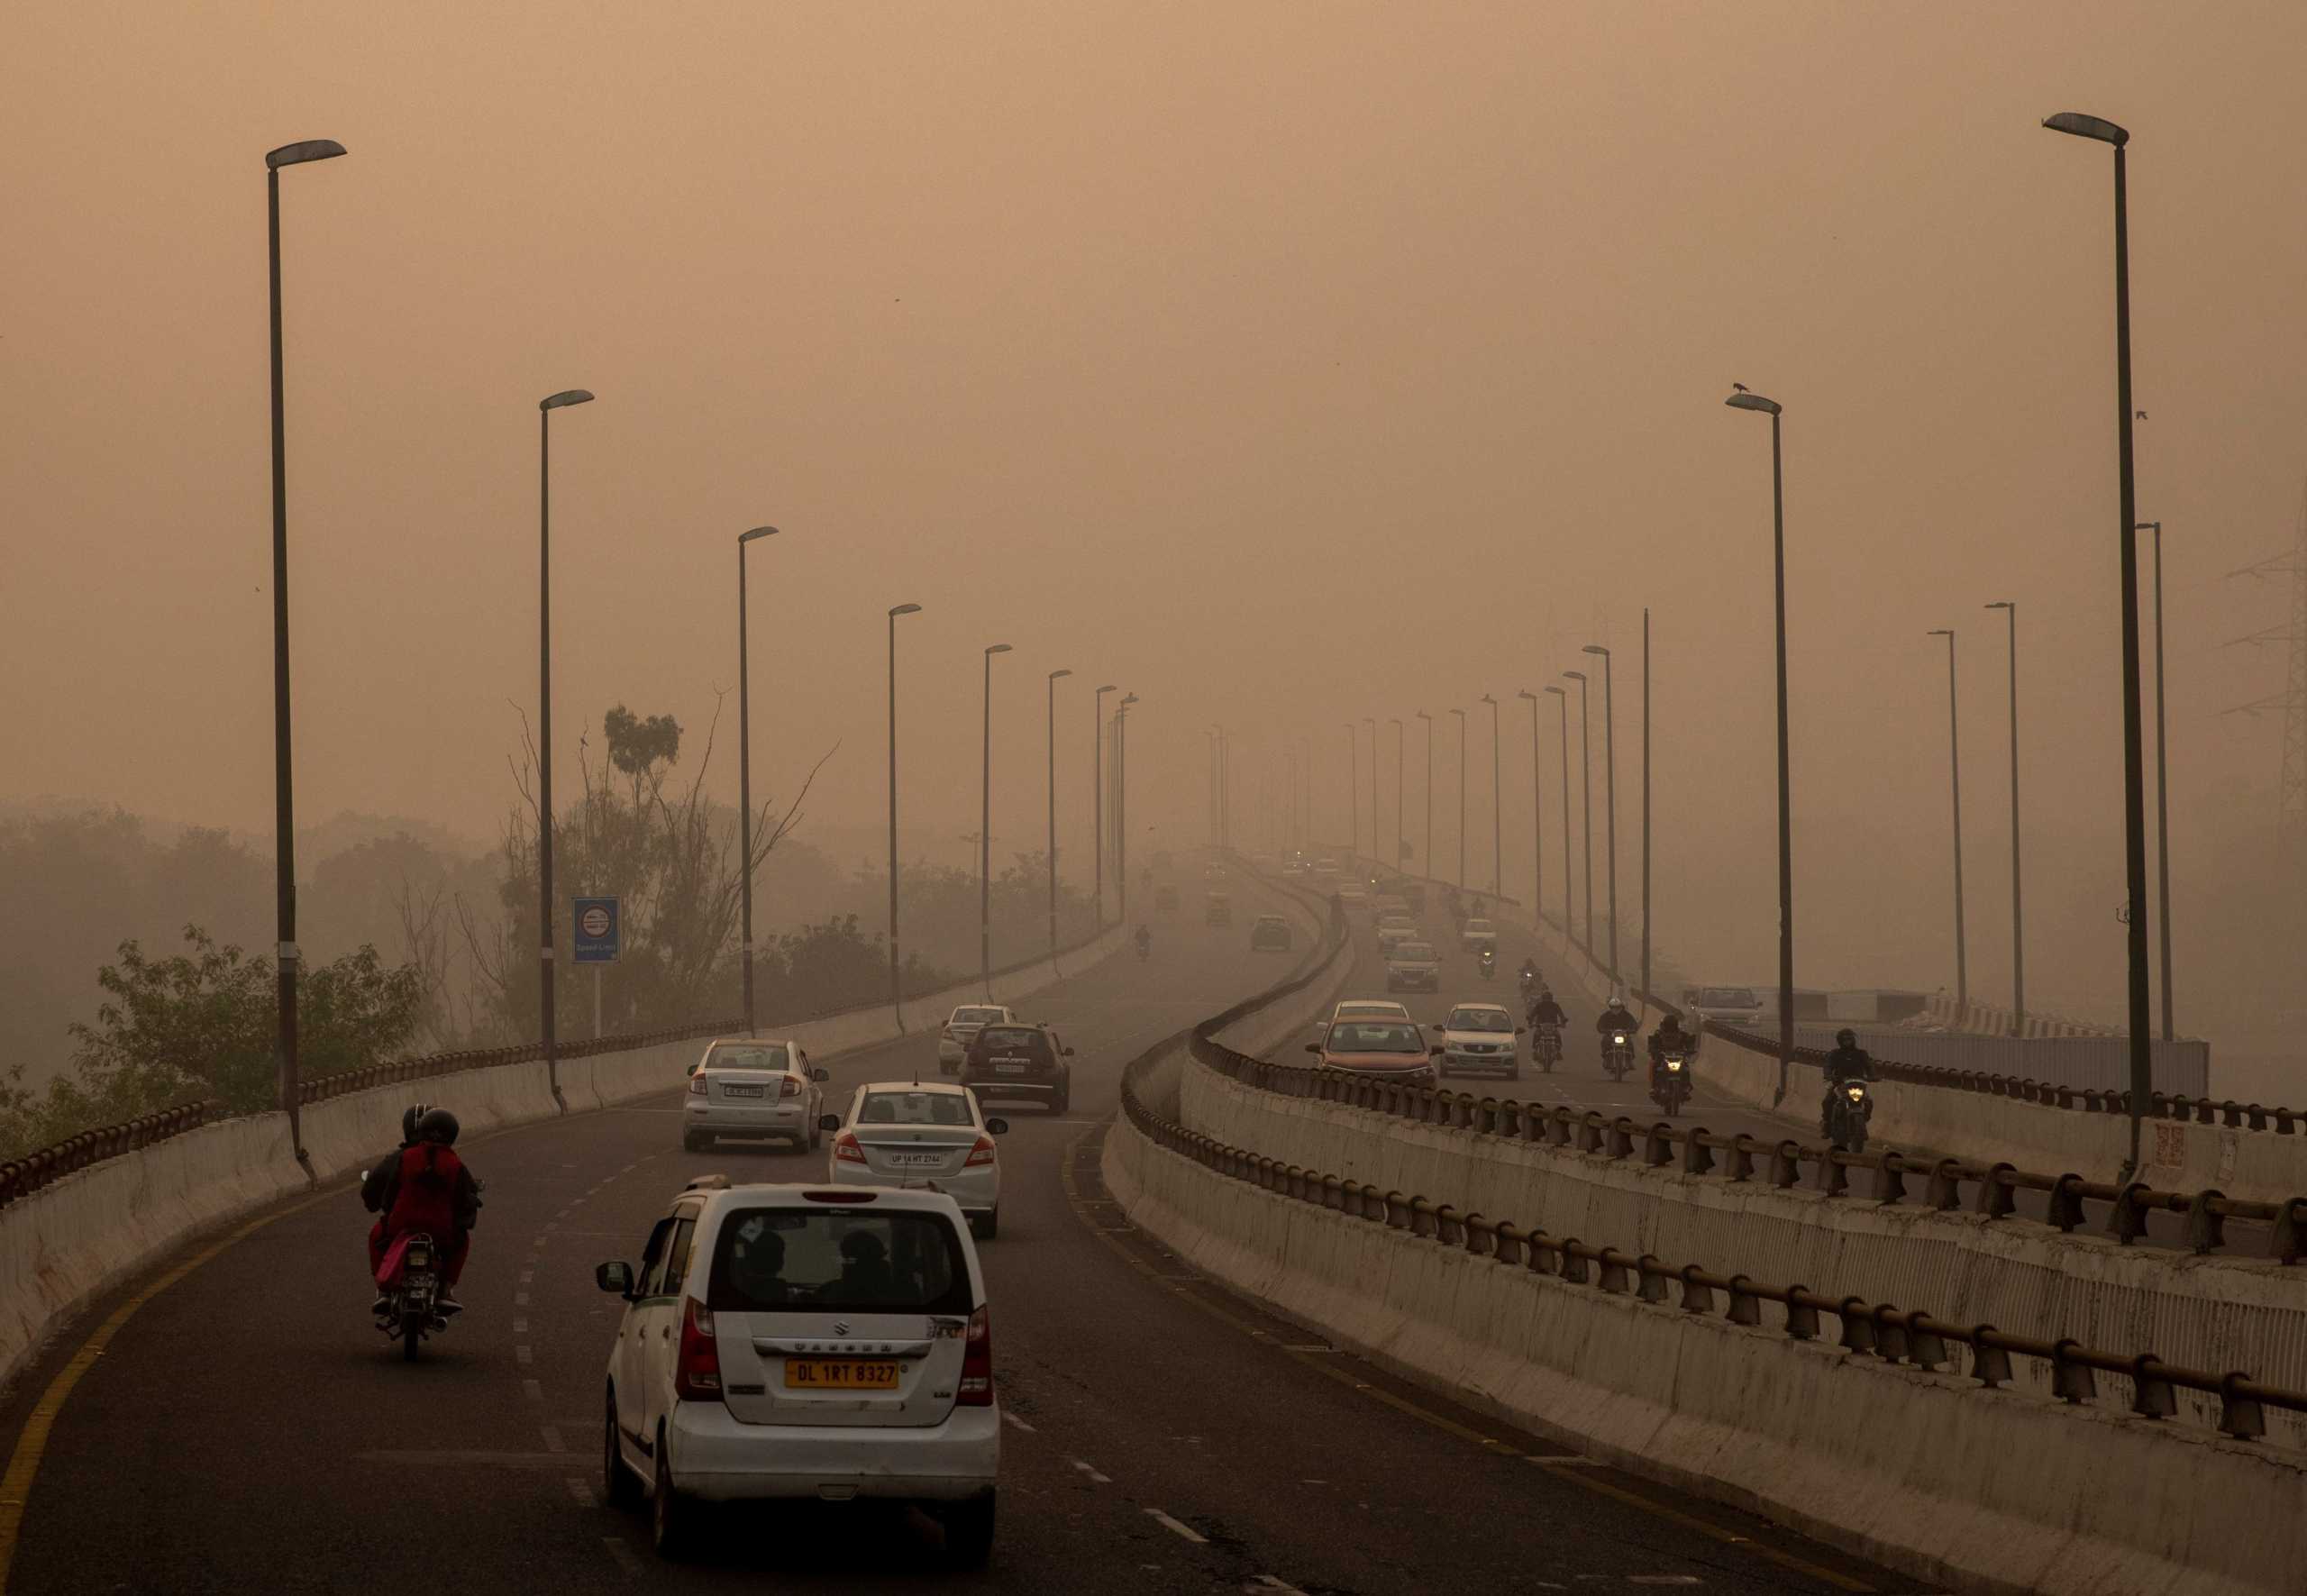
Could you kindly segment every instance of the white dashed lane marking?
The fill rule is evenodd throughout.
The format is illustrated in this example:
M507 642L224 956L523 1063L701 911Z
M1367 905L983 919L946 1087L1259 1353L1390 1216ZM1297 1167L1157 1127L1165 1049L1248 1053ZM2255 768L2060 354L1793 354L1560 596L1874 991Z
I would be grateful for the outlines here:
M1086 1476L1095 1483L1112 1483L1110 1477L1101 1473L1088 1462L1078 1459L1067 1458L1067 1463L1074 1469Z
M1158 1508L1150 1507L1144 1509L1144 1513L1163 1527L1188 1542L1198 1545L1208 1544L1205 1537Z
M1035 1427L1019 1418L1015 1414L1004 1409L1002 1416L1004 1422L1025 1433L1035 1433Z

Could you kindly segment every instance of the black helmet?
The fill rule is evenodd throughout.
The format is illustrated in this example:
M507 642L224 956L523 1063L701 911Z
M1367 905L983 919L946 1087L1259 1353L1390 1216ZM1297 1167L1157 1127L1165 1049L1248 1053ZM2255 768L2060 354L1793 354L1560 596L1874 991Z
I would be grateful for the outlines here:
M1858 1042L1854 1029L1847 1027L1837 1032L1836 1041L1838 1047L1855 1048Z
M419 1125L429 1110L429 1105L420 1102L412 1105L405 1110L402 1119L402 1138L404 1145L413 1144L419 1140Z
M443 1108L428 1108L420 1118L417 1128L420 1139L452 1146L460 1131L459 1120L451 1112Z

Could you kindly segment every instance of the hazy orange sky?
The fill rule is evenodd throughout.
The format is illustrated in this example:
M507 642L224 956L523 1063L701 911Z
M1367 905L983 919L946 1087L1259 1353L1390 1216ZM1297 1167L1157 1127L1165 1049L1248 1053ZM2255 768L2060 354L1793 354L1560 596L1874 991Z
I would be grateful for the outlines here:
M2110 187L2106 150L2040 131L2044 114L2082 108L2130 126L2141 514L2168 523L2172 798L2182 988L2214 1000L2221 884L2256 875L2271 831L2280 723L2220 713L2283 688L2284 652L2220 646L2287 618L2287 589L2221 579L2294 540L2307 463L2300 87L2307 6L1742 5L162 5L14 0L0 34L0 500L9 507L0 643L15 745L0 796L63 795L264 831L272 785L262 152L294 139L338 138L351 156L284 177L299 812L424 815L485 839L512 797L504 761L535 697L535 400L577 384L601 398L555 421L556 698L564 791L579 727L616 700L702 728L734 675L733 538L764 520L788 531L755 552L756 788L779 790L836 742L812 807L822 827L869 830L882 815L882 612L917 600L900 642L907 818L953 835L976 829L980 648L1014 643L997 668L997 836L1024 849L1042 836L1044 673L1059 666L1069 852L1086 864L1089 689L1109 679L1137 692L1135 816L1199 835L1206 725L1234 727L1244 836L1252 781L1300 737L1320 752L1322 829L1343 834L1345 721L1436 714L1438 851L1455 864L1454 706L1505 699L1505 871L1527 879L1528 726L1514 691L1555 679L1590 640L1619 646L1624 898L1633 896L1634 648L1646 604L1655 616L1660 936L1714 971L1764 975L1774 926L1767 428L1720 406L1734 378L1784 401L1802 979L1950 983L1944 653L1929 627L1959 628L1974 989L2008 987L2005 652L1991 598L2019 601L2032 970L2038 1001L2113 1008L2122 977ZM1489 874L1489 729L1473 719L1473 873ZM1417 722L1407 830L1423 839ZM727 722L714 784L736 790Z

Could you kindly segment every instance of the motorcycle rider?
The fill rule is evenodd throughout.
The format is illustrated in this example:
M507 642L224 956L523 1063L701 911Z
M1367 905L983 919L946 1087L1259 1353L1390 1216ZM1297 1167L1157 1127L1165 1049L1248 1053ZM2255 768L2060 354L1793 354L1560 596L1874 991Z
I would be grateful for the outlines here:
M1597 1022L1596 1032L1603 1040L1605 1054L1609 1051L1613 1035L1620 1035L1631 1039L1638 1030L1634 1017L1628 1011L1623 995L1614 991Z
M1525 1022L1533 1028L1546 1025L1558 1028L1566 1024L1567 1016L1550 990L1541 982L1535 996L1531 999Z
M442 1304L456 1306L454 1290L468 1255L470 1232L480 1207L479 1185L452 1147L460 1128L455 1116L444 1108L427 1108L413 1125L415 1139L379 1166L383 1178L375 1192L386 1215L370 1239L371 1276L381 1269L391 1242L405 1231L426 1232L442 1244Z
M1856 1032L1847 1026L1837 1033L1836 1047L1828 1054L1823 1069L1826 1083L1821 1107L1821 1133L1831 1137L1838 1091L1847 1081L1873 1081L1876 1077L1871 1054L1858 1045Z
M1694 1039L1682 1028L1680 1016L1669 1009L1648 1040L1652 1078L1652 1089L1655 1093L1661 1090L1666 1058L1669 1054L1679 1055L1684 1062L1684 1071L1688 1071L1690 1059L1695 1048Z
M418 1143L417 1126L431 1107L419 1101L404 1109L399 1146L376 1161L364 1173L360 1198L368 1210L379 1216L368 1238L371 1275L379 1267L388 1245L385 1215L390 1202L388 1186L397 1176L398 1161L403 1152Z
M1518 972L1518 980L1526 990L1535 988L1539 982L1539 974L1534 957L1526 956Z
M1142 924L1136 931L1135 939L1136 949L1141 958L1144 958L1150 953L1151 939L1150 927Z

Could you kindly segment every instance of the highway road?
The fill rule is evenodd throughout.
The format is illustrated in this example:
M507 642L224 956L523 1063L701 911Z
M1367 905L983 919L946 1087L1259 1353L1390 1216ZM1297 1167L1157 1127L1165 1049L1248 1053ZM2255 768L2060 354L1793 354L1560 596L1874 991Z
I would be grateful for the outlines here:
M1009 1113L1002 1236L984 1245L1005 1433L1000 1522L989 1570L962 1577L938 1569L939 1532L924 1518L835 1507L719 1512L699 1562L665 1565L649 1550L644 1522L602 1504L599 1467L603 1368L620 1304L593 1288L596 1262L636 1254L652 1221L686 1179L712 1171L767 1181L811 1175L818 1159L769 1150L679 1151L677 1096L475 1137L468 1151L489 1189L457 1326L410 1366L369 1327L361 1242L368 1220L348 1184L259 1215L170 1284L141 1281L96 1308L0 1406L0 1444L14 1448L41 1392L105 1315L134 1309L53 1417L5 1587L12 1596L74 1592L426 1591L916 1591L950 1582L1021 1592L1295 1591L1328 1596L1665 1588L1758 1595L1918 1587L1752 1517L1675 1497L1391 1379L1196 1275L1124 1220L1098 1181L1099 1152L1125 1061L1168 1033L1279 977L1292 959L1247 953L1248 913L1226 931L1163 917L1151 962L1124 957L1075 975L1025 1008L1079 1049L1071 1114ZM832 1061L836 1097L859 1081L935 1068L926 1036ZM1254 910L1268 889L1236 878L1236 910Z

